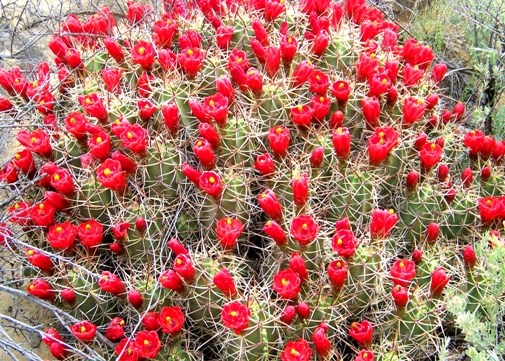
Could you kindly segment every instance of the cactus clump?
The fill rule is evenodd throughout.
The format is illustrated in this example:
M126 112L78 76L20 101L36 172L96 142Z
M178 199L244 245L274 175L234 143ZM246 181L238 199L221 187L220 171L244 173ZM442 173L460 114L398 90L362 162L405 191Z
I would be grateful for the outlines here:
M504 167L505 143L479 131L464 129L464 104L458 103L450 110L440 87L447 66L435 63L432 49L412 38L399 43L398 26L362 0L286 2L282 0L248 1L201 1L185 3L167 0L161 13L139 3L128 2L126 19L116 19L107 7L87 18L68 15L49 44L57 64L40 63L37 74L26 77L18 69L0 70L0 84L6 93L0 100L3 116L18 119L29 116L31 126L15 136L23 148L1 169L1 179L15 199L5 215L0 241L27 267L27 293L43 300L50 309L64 311L60 333L50 329L44 339L58 360L89 354L94 360L268 360L299 361L315 359L377 360L420 360L441 350L445 328L454 321L445 311L444 288L464 285L472 292L469 307L479 310L478 272L464 272L472 244L505 218Z

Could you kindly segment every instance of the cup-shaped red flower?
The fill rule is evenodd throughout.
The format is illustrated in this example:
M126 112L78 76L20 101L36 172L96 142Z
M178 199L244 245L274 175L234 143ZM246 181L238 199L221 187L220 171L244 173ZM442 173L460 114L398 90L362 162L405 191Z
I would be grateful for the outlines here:
M34 249L28 249L26 252L26 257L29 262L35 267L36 267L45 272L52 272L54 267L54 264L50 257Z
M216 234L218 238L223 249L231 249L235 247L238 239L244 230L244 226L239 219L229 218L223 218L218 220L216 224Z
M347 266L345 262L341 260L333 260L329 265L327 271L328 277L332 286L337 290L343 287L344 284L347 277L348 270Z
M205 53L199 48L189 48L183 50L177 57L179 64L180 62L181 67L188 77L194 77L202 67L204 58L205 58Z
M84 114L77 112L72 112L66 117L64 121L65 125L65 129L78 140L82 140L86 138L86 132L88 121Z
M428 172L441 160L443 152L442 148L436 143L426 142L421 148L419 152L422 170L425 172Z
M176 306L171 307L163 307L158 315L158 322L161 327L163 333L168 333L166 334L174 335L181 331L182 328L185 321L185 317L180 307Z
M177 22L169 18L165 18L156 21L153 25L152 28L153 35L153 39L156 45L160 48L170 48L173 38L177 31Z
M267 189L258 196L258 201L261 207L266 214L275 220L278 220L282 218L282 208L280 203L275 193L271 189Z
M189 255L185 254L178 254L174 262L174 271L184 280L189 283L193 281L196 274L196 271L194 267L191 259Z
M281 58L283 62L283 64L287 66L291 64L296 54L296 53L298 46L298 42L295 37L289 36L285 36L281 38L280 44Z
M85 247L90 248L98 246L102 242L103 238L103 225L94 219L91 219L87 221L80 224L77 228L77 235L80 241Z
M307 279L308 277L308 273L307 268L305 262L301 256L297 253L292 253L290 258L289 265L290 269L291 269L299 275L301 280L303 281Z
M292 74L292 80L294 87L298 87L302 85L308 80L310 76L313 71L313 66L306 61L304 60L299 63L296 67Z
M184 290L184 284L181 277L174 271L172 270L166 270L160 275L159 280L160 284L165 288L172 290L176 292L180 292Z
M106 188L120 192L124 190L126 186L126 172L123 171L120 162L109 158L104 161L97 169L97 180Z
M368 144L368 151L370 164L374 165L378 165L387 158L389 154L394 148L398 143L398 133L392 128L386 127L384 128L377 128L374 133L369 139Z
M293 199L297 207L303 207L306 203L308 201L309 195L308 175L305 173L294 177L291 184L293 195Z
M293 300L297 298L300 291L301 277L290 268L285 270L280 271L274 276L273 281L273 289L280 297L284 299Z
M17 152L12 160L12 163L19 169L24 173L30 176L34 176L33 175L36 170L35 162L32 153L28 149L24 149L23 151Z
M310 91L318 95L326 95L328 89L330 84L329 82L329 78L327 74L320 70L316 70L312 72L312 73L308 80L309 80L309 91Z
M347 159L349 156L351 148L351 135L349 131L346 127L338 127L333 133L332 137L332 141L334 148L336 154L339 159Z
M404 100L402 111L403 115L403 124L407 125L411 125L416 122L420 120L424 114L426 110L426 104L422 99L413 97L409 97Z
M154 62L156 54L155 48L151 42L143 41L145 40L140 40L133 46L131 56L132 54L132 61L136 64L140 65L143 69L149 70L152 66Z
M97 118L101 123L106 123L108 118L108 113L106 108L101 97L96 93L90 93L92 94L80 95L78 97L79 102L89 116Z
M328 97L320 96L313 96L310 101L310 105L312 109L313 118L319 122L323 121L328 114L330 109L331 105L330 99Z
M355 236L352 230L346 229L338 229L332 239L332 246L333 250L337 252L340 257L348 258L352 258L355 253L357 245L357 241Z
M287 242L287 237L285 232L281 226L276 222L272 220L266 222L263 228L263 231L269 236L273 239L278 246L284 246Z
M430 291L432 296L435 297L439 297L443 292L451 277L447 275L445 269L442 267L438 267L432 272L431 277Z
M289 341L286 345L281 355L281 361L307 361L311 360L312 355L312 351L307 341L303 339L299 339L296 341Z
M213 278L213 284L222 292L228 297L234 297L237 293L236 287L234 281L227 268L222 268Z
M319 325L315 330L312 336L312 340L317 354L321 357L325 357L329 355L332 345L326 334L327 332L327 325Z
M302 246L306 246L316 239L318 233L319 227L313 218L309 215L301 215L296 217L292 220L290 229L290 233L294 240L298 242Z
M407 304L409 300L409 297L408 292L406 288L398 284L392 288L392 289L391 293L396 307L400 308L404 308Z
M103 271L99 280L98 283L99 288L105 292L107 292L117 296L124 293L126 289L124 283L120 280L118 276L108 271Z
M170 102L161 106L161 110L165 126L167 127L168 131L172 133L176 133L178 129L179 124L179 120L180 114L179 109L175 102Z
M206 171L201 173L199 180L199 185L202 189L205 192L209 195L215 198L219 198L222 192L223 187L220 176L216 173L212 171Z
M366 349L364 349L359 352L355 358L354 361L374 361L374 354L370 351Z
M274 173L275 171L275 165L272 158L267 152L256 157L255 164L255 168L263 175L269 175Z
M270 147L276 156L283 157L287 154L287 152L290 142L290 134L289 129L277 126L269 130L267 137Z
M48 227L54 223L54 217L56 210L52 205L45 201L36 204L31 207L29 214L35 225L44 227Z
M331 91L332 95L336 98L338 102L342 104L346 104L349 98L351 91L351 89L349 83L343 80L340 80L333 83Z
M395 262L391 268L390 275L392 280L395 285L400 285L406 287L410 285L411 281L416 275L416 266L414 262L410 260L400 259Z
M366 320L360 323L356 322L352 323L349 330L349 335L362 346L366 345L371 343L373 336L373 332L374 330L372 324Z
M221 314L221 320L224 326L232 330L237 334L241 334L247 328L249 324L249 320L250 312L249 308L238 301L234 301L227 304L223 307Z
M43 300L53 300L55 296L55 292L52 286L42 278L37 278L28 285L26 289L28 293Z
M157 109L157 106L154 104L149 100L144 99L142 100L138 100L137 103L139 117L145 122L148 122L153 116Z
M200 138L194 143L193 147L193 151L198 159L206 169L211 169L215 167L216 163L216 157L212 146L205 138Z
M396 213L392 209L388 210L375 209L371 213L370 233L372 238L383 238L388 237L392 229L398 221L398 217Z
M482 223L490 223L494 221L499 218L503 211L504 206L502 202L499 197L490 197L492 196L478 199L478 206L481 219Z
M118 357L116 361L137 361L139 360L139 356L136 350L135 349L135 344L133 339L128 338L124 338L116 345L115 350L115 352Z
M366 121L371 127L375 127L379 125L379 120L381 111L380 104L379 100L375 97L371 97L362 99L361 100L361 104L364 117Z
M124 53L122 48L119 44L114 38L108 37L104 39L104 44L110 56L115 59L117 63L122 63L124 59Z
M77 230L75 226L68 221L64 221L66 222L56 224L50 227L47 234L47 238L49 243L54 249L63 250L69 250L73 248L76 236L77 236Z
M25 130L21 131L17 134L16 139L29 150L42 156L50 156L52 153L52 149L49 136L43 129L38 129L30 133Z
M122 318L118 317L114 317L109 323L105 331L105 337L110 340L113 341L117 341L121 339L125 336L124 329L125 322Z
M228 115L228 98L220 93L217 93L213 95L205 98L203 104L203 111L220 126L224 126L226 123Z
M85 343L91 343L95 338L97 330L97 325L93 324L88 321L81 321L71 326L70 329L72 333L76 338Z
M161 345L158 335L156 331L144 331L146 330L138 332L135 336L134 343L134 348L140 358L145 358L152 359L156 358L159 352Z
M121 79L123 70L119 68L106 68L101 71L102 79L108 92L115 94L117 94L121 91L119 86Z
M122 142L122 146L129 149L133 152L137 154L142 154L145 152L147 145L147 130L137 124L133 124L124 128L120 135L120 138Z
M299 105L296 107L291 109L290 114L290 116L293 122L297 125L301 127L307 127L310 123L313 117L313 110L310 106L306 105Z

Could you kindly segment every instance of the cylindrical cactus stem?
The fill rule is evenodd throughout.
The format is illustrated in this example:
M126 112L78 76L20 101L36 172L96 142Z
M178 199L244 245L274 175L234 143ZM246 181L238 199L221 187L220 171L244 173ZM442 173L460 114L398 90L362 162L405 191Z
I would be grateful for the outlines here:
M81 168L80 156L84 154L84 152L81 147L81 145L76 139L72 137L65 136L59 139L58 146L54 150L54 159L57 160L64 159L68 160L67 166Z
M454 239L457 237L466 236L471 233L472 229L475 227L477 218L476 213L477 213L476 204L471 195L463 190L460 190L452 202L450 203L448 208L442 213L441 226L441 233L448 239Z
M219 207L219 212L221 216L225 217L238 218L244 225L250 219L251 215L252 193L251 195L250 187L246 180L241 176L231 172L224 177L224 188Z
M262 130L265 133L274 126L281 126L285 125L285 120L290 118L286 108L287 97L282 88L280 88L276 85L263 86L263 93L262 98L257 105L257 117L261 120L263 125Z
M253 156L253 152L256 147L254 143L255 139L251 136L253 132L249 123L256 121L252 119L247 120L240 116L230 118L225 126L221 128L222 140L222 145L219 150L220 154L220 158L223 162L224 167L229 167L233 166L238 167L247 167L251 166L254 160Z
M94 175L90 175L89 178L82 183L80 191L78 191L76 199L76 204L80 213L83 218L93 218L99 220L102 224L107 224L112 216L117 213L117 204L113 202L113 191L104 187L99 183L97 181Z

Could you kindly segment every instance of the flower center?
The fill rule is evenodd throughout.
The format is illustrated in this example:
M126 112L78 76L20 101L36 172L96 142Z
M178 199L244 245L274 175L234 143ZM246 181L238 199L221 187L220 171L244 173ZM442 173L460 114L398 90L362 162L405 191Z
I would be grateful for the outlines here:
M280 127L279 126L276 130L276 133L279 134L282 132L282 128Z
M288 37L287 40L287 42L291 44L293 40L291 37Z
M215 105L215 102L212 100L209 101L209 106L212 107L216 106Z
M385 78L383 78L382 82L383 84L387 84L387 79Z
M430 146L431 150L435 150L436 146L435 142L434 144L433 142Z
M303 106L302 105L298 105L298 107L297 108L300 113L303 109Z
M406 265L402 262L400 262L399 265L400 268L404 268L405 266Z
M290 353L291 355L296 357L300 356L300 354L295 348L291 348ZM282 1L284 0L279 0Z
M34 251L32 250L28 250L27 253L29 256L33 256L34 255Z
M239 57L239 59L238 57L236 61L238 62L236 63L242 63L243 62L243 58Z
M364 352L366 353L363 353L362 357L365 359L368 359L368 353Z
M127 132L127 137L128 139L132 139L133 138L133 134L131 132Z
M192 56L194 53L192 49L188 49L187 51L187 55Z
M182 263L181 259L177 259L176 262L177 265L181 265Z
M31 141L32 144L37 142L39 140L35 137L33 137L32 136Z
M339 134L342 134L343 132L343 130L340 126L337 130L338 135Z
M337 268L341 268L342 267L342 263L341 262L337 262L336 264Z
M76 123L75 122L75 118L73 117L71 118L70 118L69 122L72 124Z
M39 209L43 210L45 207L46 206L42 203L40 204L39 205Z
M198 145L199 147L203 145L203 142L202 141L198 141L197 143L197 147Z
M342 245L343 244L343 240L340 238L338 238L337 243L338 245Z
M231 311L230 314L232 317L236 317L238 315L236 311Z
M170 316L166 316L165 319L168 323L171 323L171 317Z
M302 226L302 229L307 230L308 228L308 226L305 222Z
M92 102L92 100L88 97L85 98L85 103L87 104L91 104Z
M60 176L57 174L56 173L53 177L53 180L57 182L58 181L60 180Z
M144 47L140 47L138 50L139 54L142 55L145 53L145 48Z
M85 326L81 326L80 328L80 332L83 333L85 333L87 330Z
M289 283L290 282L285 279L283 277L281 280L281 285L283 286L287 286Z
M56 232L59 233L61 233L63 230L63 228L59 226L56 228Z
M226 221L227 224L230 225L232 224L232 219L228 218Z
M95 141L97 144L98 144L102 142L102 138L100 136L96 138Z
M391 215L393 215L395 213L393 209L389 209L388 213Z
M342 89L346 86L345 85L342 81L339 85L339 88Z
M146 339L143 341L143 343L146 347L147 346L151 343Z
M93 227L89 224L86 224L85 227L86 230L89 230Z
M111 170L109 168L105 168L103 172L103 173L105 176L109 176L111 174Z
M215 178L211 176L210 178L209 176L209 183L211 183L211 184L215 183Z
M18 160L22 157L21 156L18 152L15 156L16 160Z
M319 99L319 100L321 103L325 101L325 98L321 96Z

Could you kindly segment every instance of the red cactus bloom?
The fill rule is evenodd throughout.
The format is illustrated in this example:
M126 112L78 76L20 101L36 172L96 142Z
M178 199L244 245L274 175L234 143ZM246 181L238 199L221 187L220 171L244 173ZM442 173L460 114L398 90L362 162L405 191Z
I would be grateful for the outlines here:
M98 282L98 286L102 291L110 293L116 296L125 293L126 289L124 283L117 276L112 273L108 271L104 271L101 273L101 277Z
M60 295L61 297L64 302L71 305L75 303L77 297L75 292L74 289L70 288L66 288L62 290Z
M190 256L186 254L178 254L174 262L174 271L183 279L187 282L190 283L195 279L196 271L192 263Z
M340 257L348 258L352 258L355 253L357 245L356 239L352 230L344 229L339 229L333 237L332 242L332 246L333 250L337 252Z
M106 188L120 192L124 190L126 186L126 172L123 171L120 162L109 158L104 161L97 169L97 180Z
M122 74L122 69L116 68L106 68L101 71L102 78L106 88L108 92L115 94L117 94L121 91L119 85L121 80Z
M137 154L142 154L145 152L147 145L147 130L137 124L134 124L129 126L125 127L120 136L122 142L122 146L129 149L133 152Z
M426 238L429 244L430 243L435 243L440 233L440 228L438 224L434 222L432 222L427 226L426 233Z
M307 63L307 61L301 61L296 67L292 74L292 79L294 87L298 87L304 84L309 78L313 71L313 68L311 64Z
M114 317L109 323L105 331L105 336L108 340L113 341L118 341L123 338L125 337L124 328L125 322L122 318L118 317Z
M325 96L330 85L329 80L329 78L327 74L320 70L316 70L312 72L312 73L308 80L309 80L309 91L310 91L318 95L322 95Z
M142 4L133 2L134 1L127 1L127 12L126 16L130 24L131 25L135 25L139 24L143 20L146 15L146 12L150 10L148 7Z
M351 91L351 90L350 86L348 82L343 80L340 80L333 83L331 92L332 94L340 104L346 104L349 98Z
M135 349L134 340L127 338L123 338L118 344L115 348L115 352L117 356L121 355L121 357L118 357L117 361L138 361L139 357L138 353Z
M480 154L481 158L485 160L489 159L492 155L495 147L496 146L496 142L494 138L489 135L484 137L483 142L481 145L480 150Z
M290 116L293 122L297 125L301 127L307 127L310 123L313 117L313 110L310 106L306 105L299 105L296 107L291 109L290 114Z
M317 355L324 358L324 357L328 356L330 352L332 347L331 343L326 334L327 332L327 325L320 324L315 330L312 336L312 339Z
M41 202L34 205L31 209L29 214L35 225L44 227L48 227L54 223L54 217L56 210L54 207L47 202Z
M227 304L223 307L221 314L221 320L224 326L234 331L238 335L242 333L248 327L249 321L250 311L246 305L244 305L238 301L234 301Z
M222 292L228 297L230 298L236 295L237 293L236 287L234 281L227 268L222 268L213 278L213 284Z
M480 150L481 145L483 144L484 138L485 136L483 132L479 130L471 130L465 134L464 141L465 146L469 149L470 155L475 158L478 154Z
M108 113L106 108L101 97L96 93L90 93L92 94L80 95L78 97L79 102L89 116L97 118L101 123L106 123L108 119Z
M374 354L370 351L365 349L360 351L354 360L355 361L374 361Z
M264 4L265 18L268 21L274 21L281 13L285 11L285 1L283 0L265 0Z
M284 246L287 242L287 238L286 234L282 228L277 222L271 220L267 222L266 222L263 228L263 231L269 236L273 239L278 246Z
M374 74L379 64L378 60L374 53L370 54L363 52L360 56L359 60L356 64L356 70L357 76L359 81L363 81L369 78L373 74Z
M85 343L89 343L93 341L96 335L97 330L97 326L87 321L81 321L72 325L70 329L72 333L76 338Z
M120 222L113 225L112 230L113 235L116 240L123 240L127 237L128 233L128 231L130 228L130 224L127 222Z
M481 169L480 176L482 181L485 182L489 180L492 174L492 169L490 166L486 166Z
M100 130L94 133L93 133L91 137L89 138L87 143L91 154L98 159L102 160L107 158L110 154L111 146L111 140L109 135L103 130Z
M339 159L347 159L349 156L351 148L351 135L349 131L346 127L338 127L333 133L332 137L332 141L336 154Z
M154 62L156 56L156 52L154 47L151 42L143 41L145 40L140 40L133 46L132 51L132 59L133 63L140 65L144 69L149 70L152 66Z
M440 164L437 170L437 178L442 182L446 180L449 174L449 168L447 164Z
M44 194L44 202L45 202L53 207L58 211L64 210L69 207L69 204L66 198L58 193L51 191L46 191Z
M301 215L296 217L292 220L290 229L290 233L294 240L298 242L302 246L306 246L316 239L319 227L312 217L308 215Z
M159 281L162 286L163 287L172 290L176 292L179 292L184 290L184 286L183 282L181 278L175 271L171 270L168 270L163 272L160 276Z
M439 84L442 80L444 77L447 70L447 65L444 63L438 63L433 67L432 74L432 78L436 84Z
M422 69L417 66L413 66L409 64L406 64L403 70L403 82L405 86L412 86L418 84L418 83L422 78L424 74L424 73L423 69Z
M438 94L431 94L426 98L425 103L426 101L426 109L430 110L434 108L438 103L439 102L439 98Z
M219 48L223 50L226 50L229 46L231 42L234 32L234 30L232 26L228 26L222 25L216 29L216 42Z
M212 119L221 126L223 126L226 124L228 113L228 98L220 93L217 93L213 95L205 98L203 104L203 111Z
M163 333L166 333L172 335L176 335L182 328L185 321L185 317L180 307L176 306L172 307L163 307L158 315L158 321Z
M19 169L24 173L28 175L29 177L33 175L36 170L35 162L32 154L28 149L24 149L23 151L17 152L12 160L12 163Z
M190 255L187 249L183 246L181 242L173 238L171 238L168 242L167 246L168 246L173 253L177 255L182 254Z
M406 288L398 284L392 288L391 293L396 307L400 308L404 308L407 304L409 300L409 297L408 292Z
M443 292L445 287L448 283L451 277L447 275L445 269L442 267L438 267L432 272L431 277L430 291L432 296L436 297L440 296Z
M285 270L280 271L274 276L273 281L273 289L280 297L284 299L293 300L297 298L300 291L300 287L301 281L299 275L289 268Z
M216 163L216 157L213 149L211 144L207 140L203 138L199 138L193 145L193 151L198 159L206 169L211 169L215 167Z
M282 208L275 193L271 189L267 189L258 196L258 201L261 207L266 214L275 220L278 220L282 218Z
M269 77L272 78L275 76L278 71L280 66L281 56L280 48L275 46L270 46L265 49L265 57L266 55L265 64L265 69Z
M411 191L415 190L417 187L419 180L420 176L418 172L412 171L408 173L406 179L406 185L408 190Z
M159 352L161 345L158 335L155 331L139 331L135 336L134 344L134 348L138 354L140 358L145 358L152 359L156 358Z
M366 320L361 323L353 322L349 330L349 335L361 345L366 345L371 343L373 336L373 327L371 323Z
M322 56L326 50L328 46L330 41L330 37L328 31L324 30L319 31L314 40L312 48L312 53L316 56Z
M443 152L442 148L436 143L426 142L421 148L419 153L421 164L423 171L428 172L441 160Z
M212 171L207 171L201 173L199 180L199 184L202 189L208 194L213 197L216 198L220 197L223 188L222 184L221 179L218 174Z
M255 34L256 39L264 46L268 46L269 44L269 39L268 34L262 23L258 19L254 19L252 23L252 27Z
M223 75L216 79L216 90L223 95L228 98L229 103L230 105L233 101L235 97L235 91L233 87L232 83L229 77Z
M368 146L368 151L370 164L374 165L378 165L387 158L389 154L398 143L398 135L394 129L386 127L387 128L377 128L374 133L369 139Z
M43 254L38 251L34 249L28 249L26 252L26 256L28 261L35 267L45 272L51 273L53 271L54 265L53 261L47 255Z
M404 100L402 111L403 115L403 124L407 125L411 125L416 122L420 120L424 114L426 109L426 105L422 99L413 97L409 97Z
M478 199L478 203L480 216L483 223L490 223L499 218L502 212L503 208L503 202L497 197L487 197Z
M68 357L68 352L64 345L60 343L56 342L54 342L48 347L50 347L50 351L53 357L54 357L58 360L63 360Z
M289 129L280 126L276 126L269 131L267 138L270 146L275 155L283 157L287 154L287 150L289 146L290 142L290 134Z
M12 162L10 162L6 164L5 163L4 167L0 168L0 181L10 184L15 183L19 178L17 169Z
M110 56L116 60L116 62L121 63L124 61L124 53L121 46L119 44L114 38L108 37L104 39L104 44Z
M139 117L145 122L148 122L153 116L157 109L156 105L151 102L148 100L138 100L137 103Z
M368 96L373 97L378 97L383 94L388 93L389 89L390 89L392 84L390 79L386 71L381 73L377 73L372 76L369 80L369 91Z
M151 311L147 311L142 317L142 324L146 330L151 331L156 331L160 329L158 314L158 313Z
M181 49L185 49L193 47L200 48L201 48L202 44L202 38L201 34L194 30L187 30L178 38L179 44Z
M30 203L26 201L21 201L23 202L18 202L13 205L9 207L8 211L9 215L9 221L20 225L24 225L28 224L29 218L29 214L31 205Z
M14 106L8 99L4 97L0 97L0 113L3 112L5 112L11 110Z
M282 315L280 316L280 320L288 325L292 323L297 314L296 309L293 305L287 305L283 311Z
M281 355L281 361L307 361L311 360L312 355L312 351L307 341L303 339L299 339L296 341L289 341L283 351Z
M259 96L262 94L263 90L263 77L261 73L254 68L250 68L245 75L245 85L251 90L253 94Z
M78 140L83 140L87 137L86 132L88 122L86 118L85 115L79 112L72 112L66 117L64 121L66 130L71 134Z
M239 219L223 218L216 222L216 234L218 238L223 249L231 249L235 247L238 239L242 233L245 227Z
M465 112L465 104L461 102L458 102L454 107L452 111L452 115L454 116L457 121L462 119L463 116Z
M474 249L471 245L466 245L463 250L463 257L465 264L467 268L471 269L475 266L477 262L477 258L476 253Z
M409 286L411 281L416 275L416 267L414 261L401 259L396 261L393 265L390 271L390 275L394 284L397 284L405 287Z
M203 138L211 144L213 148L219 147L221 141L220 136L216 129L212 124L208 123L199 123L198 126L198 131L201 137Z
M177 31L177 22L169 18L165 18L156 21L152 27L153 39L155 44L160 48L168 48L172 45L172 41Z
M141 308L144 301L143 298L142 294L138 291L136 290L132 290L128 292L127 297L128 301L134 308L139 309Z
M164 121L165 126L167 127L168 131L172 133L176 133L178 129L179 121L179 117L180 115L178 107L175 102L171 102L166 104L162 106L161 110Z
M311 312L311 310L308 304L304 302L299 302L296 307L296 311L300 319L305 319L309 317Z
M201 49L197 48L189 48L183 50L178 56L177 58L183 70L187 75L189 77L194 77L199 71L203 65L203 61L205 57L205 53Z
M255 168L263 175L270 175L274 173L275 171L275 166L272 158L268 153L264 153L256 157L255 164Z
M326 117L329 112L331 105L329 98L322 96L315 96L311 98L310 104L312 108L312 111L314 119L321 121Z
M64 221L66 222L56 224L50 227L47 234L47 238L49 243L54 249L63 250L69 250L73 248L76 236L77 236L77 230L75 226L68 221Z
M98 246L102 242L103 238L103 228L102 224L97 221L93 219L87 221L80 224L77 228L77 235L80 241L85 247L90 248Z
M201 173L197 170L192 167L185 162L182 165L181 170L184 175L193 183L199 188L200 186L200 181Z
M290 269L291 269L299 275L302 282L308 278L308 274L305 262L301 256L297 253L292 253L290 258L289 265Z
M371 127L375 127L379 125L380 112L381 112L379 99L375 97L365 98L360 101L363 111L363 115L366 121Z
M293 199L297 207L303 207L308 200L309 194L308 181L308 177L305 173L298 176L294 177L291 183L292 190L293 194Z
M295 37L289 36L285 36L283 37L282 37L280 42L281 58L283 62L284 65L287 66L291 64L296 54L298 46L298 42Z
M398 220L398 216L397 216L392 209L388 210L374 209L371 214L370 233L372 238L383 238L388 237L392 229Z
M316 147L312 152L309 159L312 168L320 168L324 157L324 148L320 146L321 147Z
M16 136L16 139L29 150L42 156L47 157L52 154L52 147L51 147L49 135L41 129L38 129L30 133L24 130L19 132Z
M328 266L327 272L331 285L337 290L343 287L344 284L347 277L348 270L347 266L345 262L341 260L333 260Z
M53 287L42 278L37 278L28 285L26 289L28 293L43 300L51 300L55 298L55 293Z
M50 115L53 113L54 107L56 100L54 96L48 91L46 91L36 97L36 108L41 114L46 115Z

